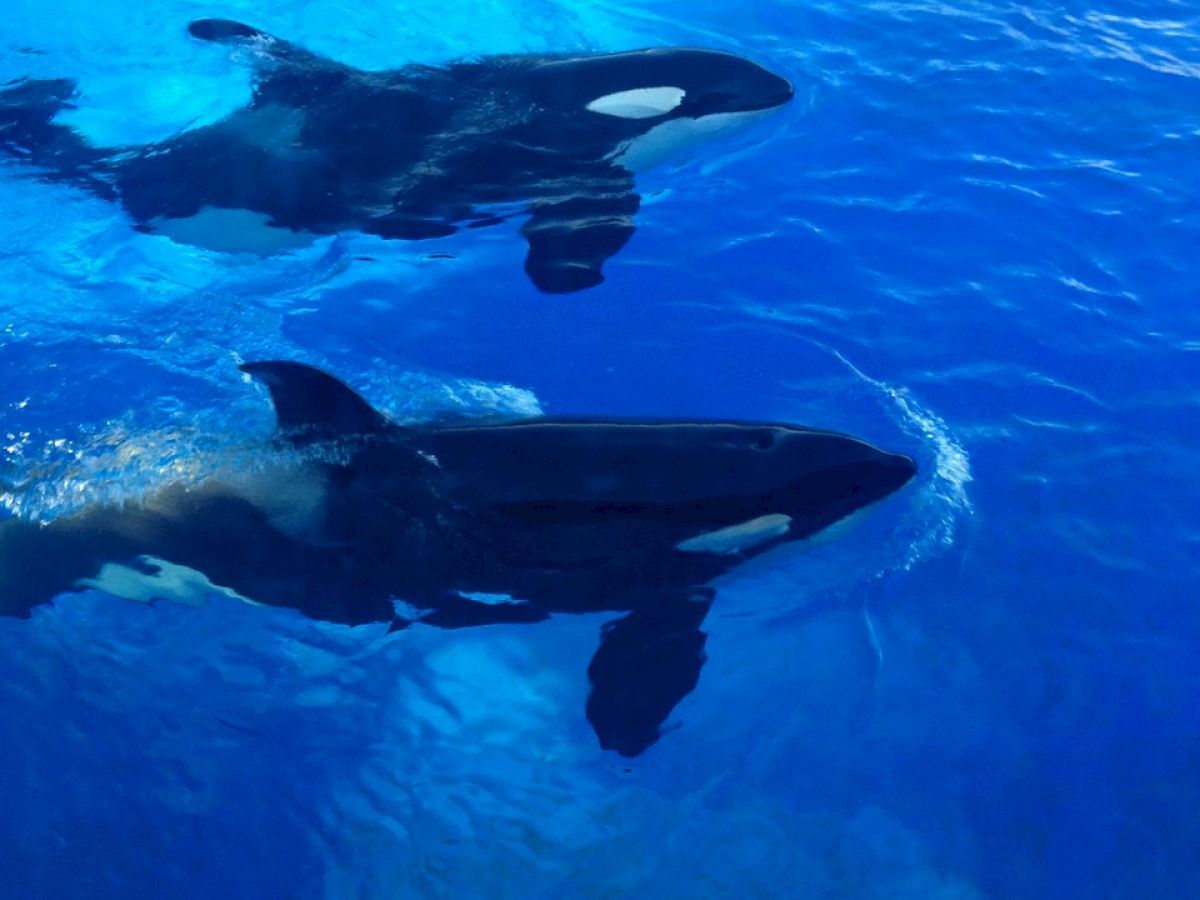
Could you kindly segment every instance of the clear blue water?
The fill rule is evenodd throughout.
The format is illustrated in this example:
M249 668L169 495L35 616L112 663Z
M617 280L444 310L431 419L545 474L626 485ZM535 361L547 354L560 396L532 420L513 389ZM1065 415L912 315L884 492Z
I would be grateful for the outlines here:
M782 552L730 573L707 624L709 657L699 688L675 710L676 729L632 763L600 751L582 714L586 667L603 616L561 617L535 628L411 629L385 641L381 627L334 628L291 613L214 600L205 609L128 603L96 592L64 596L26 621L0 619L0 896L16 898L773 897L1191 897L1200 895L1200 615L1194 583L1200 535L1200 307L1196 302L1200 212L1200 21L1191 3L1005 4L730 2L225 2L214 7L150 0L127 9L71 0L9 0L0 32L0 76L78 77L84 99L69 120L101 144L144 142L220 116L247 99L248 73L182 30L198 13L236 17L366 69L495 53L691 44L740 51L793 79L798 102L756 128L643 177L639 231L597 289L568 297L539 296L522 275L516 224L403 246L351 235L261 263L201 252L133 232L115 207L0 165L0 420L9 513L54 517L95 499L132 496L230 457L270 434L269 409L236 372L236 360L286 356L329 367L397 416L420 418L446 409L783 419L850 431L919 459L920 480L846 536L805 553Z

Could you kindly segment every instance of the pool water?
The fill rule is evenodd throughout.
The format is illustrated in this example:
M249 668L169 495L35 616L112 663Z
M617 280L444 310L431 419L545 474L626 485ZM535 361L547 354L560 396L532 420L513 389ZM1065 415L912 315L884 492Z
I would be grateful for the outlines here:
M708 621L708 664L660 742L632 761L600 750L582 711L601 614L454 631L335 626L217 596L203 607L137 604L93 591L63 595L25 620L0 618L0 829L2 898L791 897L1191 897L1200 895L1200 605L1194 585L1200 541L1200 272L1200 14L1183 3L1001 4L600 1L229 2L203 9L175 0L107 8L78 0L9 0L0 37L0 79L75 77L82 96L62 118L101 146L146 143L219 118L248 100L251 74L224 49L189 39L184 26L199 14L239 18L321 54L367 70L506 53L585 52L688 44L742 53L792 80L797 99L772 117L639 177L638 230L597 288L568 296L540 295L524 276L519 221L411 244L346 233L266 260L202 251L135 231L119 208L0 160L0 502L6 515L53 519L100 500L132 499L178 477L197 478L271 438L270 404L236 369L240 361L288 357L329 369L399 420L450 413L697 417L792 421L854 434L917 459L919 478L845 534L803 552L786 546L725 575Z

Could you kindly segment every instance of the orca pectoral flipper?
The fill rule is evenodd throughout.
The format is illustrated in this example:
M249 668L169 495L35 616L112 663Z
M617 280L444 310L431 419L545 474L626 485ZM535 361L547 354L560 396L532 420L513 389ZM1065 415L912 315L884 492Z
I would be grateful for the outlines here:
M545 293L569 293L597 285L603 281L602 265L625 245L635 231L633 218L640 205L640 197L632 191L632 180L619 185L604 184L600 192L590 186L571 196L539 201L531 207L531 217L520 230L530 246L524 269L537 288Z
M587 670L592 687L585 711L603 749L614 750L624 757L636 757L660 738L660 727L679 702L695 688L705 659L706 634L699 628L712 603L714 591L703 587L688 593L668 593L652 597L647 605L603 626L601 643Z

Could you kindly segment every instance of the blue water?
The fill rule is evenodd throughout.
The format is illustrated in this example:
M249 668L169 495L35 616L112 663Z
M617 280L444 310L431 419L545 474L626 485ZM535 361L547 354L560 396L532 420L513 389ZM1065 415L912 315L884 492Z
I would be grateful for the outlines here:
M1200 897L1200 619L1195 581L1200 536L1200 269L1200 16L1187 2L1014 4L711 2L222 2L216 6L149 0L128 8L72 0L8 0L0 37L0 76L78 77L84 98L67 119L100 144L146 142L221 116L248 98L248 74L220 50L187 39L183 26L198 14L238 17L321 53L367 69L504 52L608 50L683 43L739 51L790 77L798 100L755 128L640 178L639 230L598 289L567 297L539 296L523 276L517 223L412 245L347 235L265 262L206 253L134 232L117 208L0 163L0 431L7 512L46 518L192 476L270 435L270 411L235 362L283 356L328 367L401 419L447 411L764 418L845 430L919 459L919 480L845 536L804 553L784 550L726 575L707 625L709 662L666 737L633 762L600 751L583 715L586 664L604 616L561 617L533 628L353 630L217 598L200 610L168 603L142 606L94 592L63 597L25 621L0 619L0 897L22 898L770 897L1117 898Z

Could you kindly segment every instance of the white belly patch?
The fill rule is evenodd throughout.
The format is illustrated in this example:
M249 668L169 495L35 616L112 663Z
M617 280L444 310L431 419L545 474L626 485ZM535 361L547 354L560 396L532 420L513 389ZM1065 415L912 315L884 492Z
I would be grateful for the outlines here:
M695 118L677 118L658 124L643 134L619 146L612 156L614 161L634 173L642 172L705 141L735 131L774 111L772 109L750 112L719 113Z

